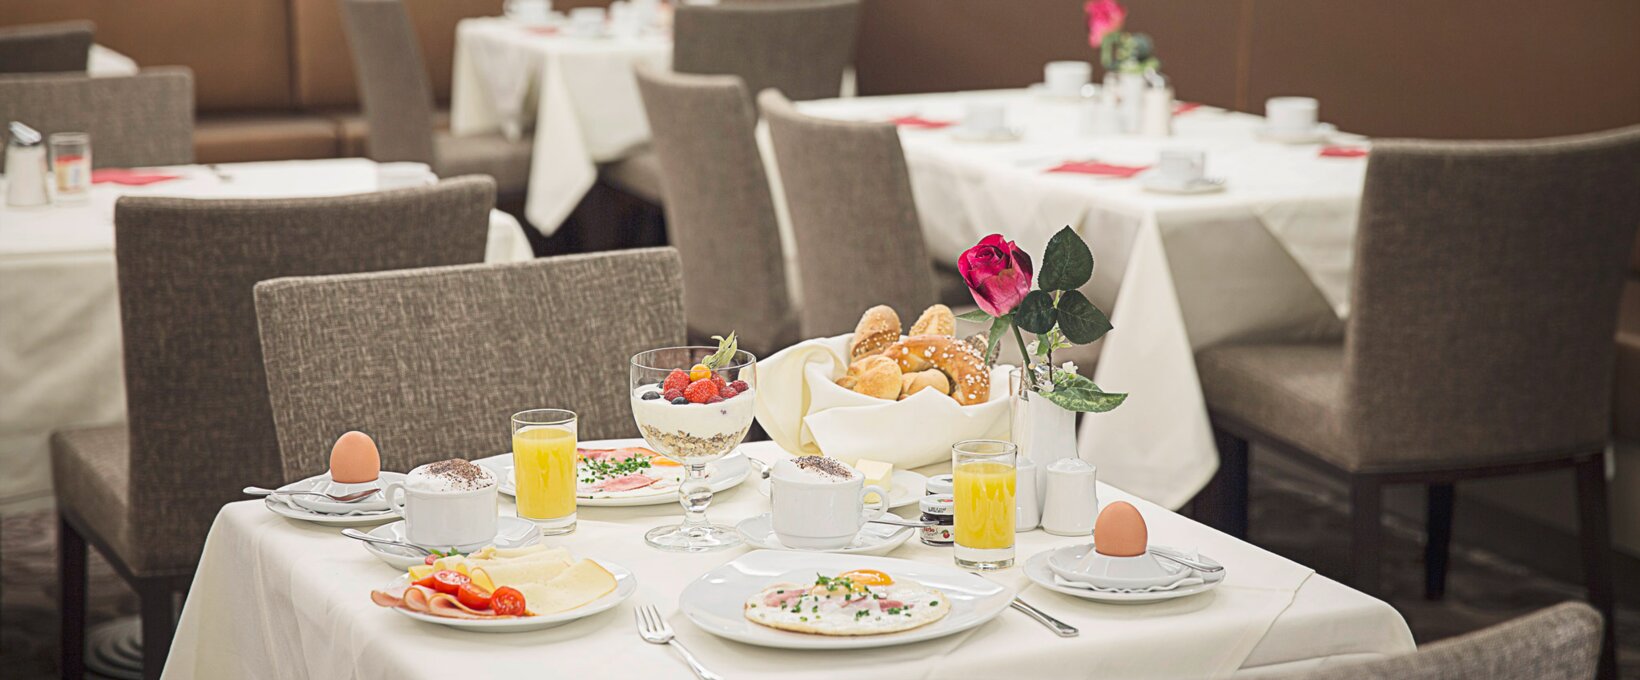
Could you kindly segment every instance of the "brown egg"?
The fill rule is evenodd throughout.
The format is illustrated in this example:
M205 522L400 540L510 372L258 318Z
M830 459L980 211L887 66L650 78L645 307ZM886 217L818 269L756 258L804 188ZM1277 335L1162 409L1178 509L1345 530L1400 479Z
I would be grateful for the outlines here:
M1113 557L1134 557L1144 554L1148 545L1148 535L1146 525L1139 511L1132 505L1124 501L1117 501L1106 505L1097 518L1094 535L1096 552Z
M370 436L358 431L349 431L340 437L333 446L330 459L330 473L333 481L340 483L363 483L378 480L381 465L378 448Z

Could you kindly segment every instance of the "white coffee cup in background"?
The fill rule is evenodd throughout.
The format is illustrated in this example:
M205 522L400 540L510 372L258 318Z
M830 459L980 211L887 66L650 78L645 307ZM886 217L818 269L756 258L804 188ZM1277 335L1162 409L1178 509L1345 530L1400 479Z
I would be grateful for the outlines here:
M569 15L569 32L573 35L580 37L596 37L603 34L607 13L604 7L578 7L570 10Z
M1006 130L1006 108L1002 103L994 102L971 102L965 105L965 113L962 126L967 133L980 135L995 134Z
M1177 184L1188 184L1201 180L1205 175L1205 152L1197 149L1180 148L1162 150L1159 154L1156 170L1161 179L1167 182Z
M551 12L551 0L506 0L503 10L504 15L513 20L533 24L544 24L549 20Z
M1318 122L1318 102L1315 98L1305 97L1284 96L1267 99L1265 113L1268 129L1273 132L1294 133L1308 132L1314 129Z
M1044 84L1047 92L1058 97L1080 97L1086 85L1091 83L1092 70L1091 63L1083 61L1052 61L1044 65Z
M773 530L782 544L790 549L829 550L848 547L868 520L880 518L886 511L889 493L877 485L866 485L864 475L837 460L821 456L804 456L782 460L775 464L770 479L770 499ZM867 507L864 498L875 493L880 499Z
M423 465L410 471L403 482L393 482L383 487L382 493L390 508L404 518L406 538L412 543L429 548L477 548L493 540L497 532L498 484L490 471L464 460L452 459Z
M387 162L377 164L376 170L377 180L377 189L383 191L395 189L411 188L436 184L438 179L428 164L416 162Z

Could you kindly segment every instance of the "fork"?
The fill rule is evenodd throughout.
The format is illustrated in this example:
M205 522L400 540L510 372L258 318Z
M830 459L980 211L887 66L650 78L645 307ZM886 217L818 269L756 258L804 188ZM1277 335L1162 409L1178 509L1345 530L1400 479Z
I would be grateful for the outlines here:
M1045 627L1058 636L1064 638L1078 637L1080 630L1063 622L1021 599L1017 595L1010 601L1010 607L1024 614ZM985 578L983 574L976 573L976 575Z
M668 644L677 650L700 680L723 680L722 677L705 668L681 643L676 641L674 631L654 606L641 606L634 609L634 615L638 630L643 640L653 644Z
M320 496L335 502L345 503L358 501L377 493L380 489L369 489L340 496L314 491L276 490L252 486L242 489L243 493L255 496L286 495L299 495Z

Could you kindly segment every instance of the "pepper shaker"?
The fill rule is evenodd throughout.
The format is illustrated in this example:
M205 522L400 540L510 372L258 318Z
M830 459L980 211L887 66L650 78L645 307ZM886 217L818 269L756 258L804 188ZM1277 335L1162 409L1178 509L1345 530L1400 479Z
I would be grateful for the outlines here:
M6 193L6 205L16 207L42 206L49 204L50 198L47 188L47 156L42 134L22 122L12 121L9 125L10 139L5 149Z
M1041 519L1041 528L1049 534L1071 536L1087 536L1093 532L1099 509L1097 494L1096 467L1080 458L1066 458L1055 461L1048 466L1043 513Z

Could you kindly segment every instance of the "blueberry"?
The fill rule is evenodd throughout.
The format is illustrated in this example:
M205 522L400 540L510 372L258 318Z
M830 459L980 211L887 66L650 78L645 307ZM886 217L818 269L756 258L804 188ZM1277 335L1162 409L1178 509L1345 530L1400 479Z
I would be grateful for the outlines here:
M661 397L660 393L652 391L642 393L640 398L644 400L650 400L657 399Z
M675 405L684 405L689 403L687 399L683 397L679 397L672 400L671 403Z

